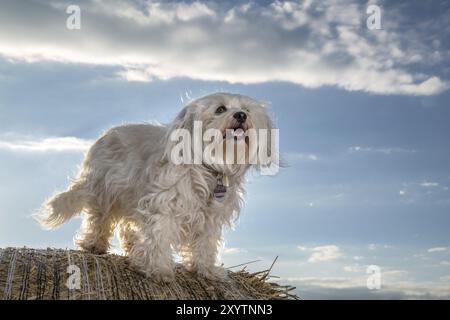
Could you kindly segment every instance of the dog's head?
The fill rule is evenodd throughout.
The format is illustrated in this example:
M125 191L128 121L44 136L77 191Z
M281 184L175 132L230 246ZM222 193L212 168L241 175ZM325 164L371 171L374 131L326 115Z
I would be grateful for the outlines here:
M191 160L196 161L195 151L198 159L198 147L199 141L195 142L199 137L201 145L200 151L202 158L200 163L214 170L229 175L239 175L244 173L250 166L255 165L258 169L262 165L257 158L261 143L265 144L266 153L270 155L273 150L271 131L273 124L265 105L249 97L237 94L223 93L215 93L195 100L182 109L174 121L171 128L171 133L180 129L190 133L192 139L189 147L193 153ZM166 157L170 155L178 141L174 135L169 141L166 150ZM266 135L267 140L265 141L261 135ZM187 137L182 135L183 141ZM265 162L264 166L271 165Z

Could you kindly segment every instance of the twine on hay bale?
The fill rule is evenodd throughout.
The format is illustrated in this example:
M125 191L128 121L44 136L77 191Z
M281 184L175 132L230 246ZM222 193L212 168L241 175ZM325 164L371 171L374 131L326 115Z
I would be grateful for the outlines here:
M93 300L116 299L184 299L188 300L195 299L289 299L298 297L290 293L295 288L288 286L282 286L268 281L270 269L255 273L249 273L245 269L235 272L229 271L229 278L224 281L212 281L202 278L188 271L180 265L176 267L176 279L173 283L165 284L158 283L131 268L126 257L111 254L97 255L74 250L51 249L7 248L0 250L0 299L54 299L58 300L75 299L89 299Z

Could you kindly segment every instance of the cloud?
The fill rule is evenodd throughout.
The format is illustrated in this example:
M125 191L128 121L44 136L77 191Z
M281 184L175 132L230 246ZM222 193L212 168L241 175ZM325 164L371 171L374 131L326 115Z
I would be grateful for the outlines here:
M422 182L420 185L423 187L427 187L425 188L431 187L435 187L439 186L439 183L435 182L427 181Z
M443 282L450 282L450 275L448 276L444 276L440 277L440 280Z
M414 153L417 151L415 150L406 149L400 148L379 148L371 147L351 146L353 147L349 147L348 151L351 153L363 152L372 153L380 153L388 155L395 153Z
M86 152L94 141L86 140L74 137L53 137L49 138L36 138L14 139L9 140L9 139L0 138L0 150L3 150L15 152Z
M133 68L131 67L127 69L119 71L115 74L117 75L121 78L126 80L130 82L148 82L152 81L152 79L150 75L144 70L137 68Z
M351 278L347 277L288 277L282 280L284 280L292 282L305 283L316 286L331 288L346 288L352 286L361 285L360 281L354 277Z
M311 256L309 257L308 262L314 263L317 262L323 262L332 261L337 259L342 256L342 254L338 246L334 245L328 245L326 246L322 246L316 247L311 249L313 252Z
M403 277L408 274L409 274L409 272L405 270L399 270L386 268L382 267L384 268L381 268L381 273L384 280L388 279L388 282L391 282L396 279ZM352 273L365 274L369 273L367 272L369 265L352 264L351 265L347 265L343 267L344 271Z
M12 60L18 59L30 62L52 61L114 66L118 68L117 76L127 81L147 81L180 77L210 81L226 81L232 83L259 83L271 81L285 81L311 88L335 86L352 91L357 90L386 94L433 95L448 89L449 83L434 71L448 53L440 45L431 50L424 43L431 31L421 33L403 28L397 18L402 16L396 6L383 11L385 24L382 30L368 31L365 26L366 5L355 0L328 1L274 1L268 4L256 2L233 6L224 2L178 2L99 0L78 1L81 11L81 30L69 30L65 28L66 8L70 1L34 1L25 5L16 1L8 0L1 5L0 55Z
M112 16L125 19L128 19L136 22L142 26L155 25L168 25L180 22L189 22L204 17L215 18L215 12L209 8L206 4L196 1L189 3L182 2L178 3L149 2L144 6L143 10L123 2L115 2L111 8L105 1L98 1L96 9L101 9ZM64 8L63 5L53 3L54 7L59 8Z
M430 282L421 282L411 283L403 281L392 282L388 284L382 283L381 289L377 290L369 290L366 286L367 275L360 277L326 277L322 278L314 277L298 277L281 279L289 284L297 287L297 294L303 299L450 299L450 288L446 282L447 278L443 278L440 283Z
M224 254L229 254L244 253L248 251L242 248L232 247L230 248L225 248L223 251Z
M312 263L321 262L333 261L337 259L342 256L342 253L339 247L335 245L326 245L324 246L309 247L303 246L297 246L297 250L304 252L311 252L311 254L309 258L308 257L308 262Z
M361 273L365 272L366 268L366 267L356 264L352 264L354 265L344 266L344 271L348 272L357 273Z
M434 248L430 248L427 250L429 253L440 252L446 252L448 251L448 247L432 247Z
M394 247L394 246L387 244L372 244L374 243L367 245L368 250L373 251L374 251L380 248L387 249L393 249Z
M409 272L404 270L386 270L388 271L383 271L382 274L383 277L392 278L390 279L395 278L402 277L408 274L409 274Z
M315 154L309 153L292 152L290 153L286 153L285 155L288 161L315 161L319 160L319 156Z

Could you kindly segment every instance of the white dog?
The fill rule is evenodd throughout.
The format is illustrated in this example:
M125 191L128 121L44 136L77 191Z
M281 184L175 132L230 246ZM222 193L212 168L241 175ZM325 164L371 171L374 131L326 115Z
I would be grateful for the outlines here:
M75 239L77 246L92 253L101 254L108 251L114 230L118 227L121 247L132 263L148 275L164 281L171 281L174 276L173 249L178 252L189 269L209 278L215 278L226 275L224 270L215 264L222 237L222 228L230 225L238 215L242 204L244 174L251 165L248 158L241 164L204 163L196 164L174 164L171 160L171 151L177 142L171 140L171 133L178 128L193 131L194 121L200 121L203 131L212 128L219 129L224 138L229 130L272 129L272 122L262 104L248 97L235 94L216 93L196 100L185 107L171 125L133 124L114 127L97 140L86 155L78 176L67 191L54 195L45 205L38 219L46 227L55 228L81 212L85 213L81 229ZM225 149L225 140L217 142ZM245 144L247 152L249 142L246 137ZM232 140L237 144L235 136Z

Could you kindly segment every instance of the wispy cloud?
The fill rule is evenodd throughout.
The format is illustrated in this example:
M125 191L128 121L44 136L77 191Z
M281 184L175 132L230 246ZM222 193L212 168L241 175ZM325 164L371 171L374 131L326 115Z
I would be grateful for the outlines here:
M430 248L427 250L429 253L442 252L447 252L449 248L447 247L432 247L434 248Z
M423 181L420 185L423 187L429 188L432 187L438 187L439 185L439 183L430 181Z
M332 261L336 260L342 256L342 253L339 247L335 245L324 245L326 246L307 247L301 246L297 246L297 249L301 251L307 251L312 253L308 259L308 262L312 263L321 262L325 262Z
M394 246L387 244L377 244L371 243L373 244L369 244L367 247L369 251L373 251L377 250L381 248L386 249L393 249L394 247Z
M369 290L366 286L367 275L358 277L294 277L283 279L292 285L296 285L299 289L299 294L301 298L308 299L450 299L450 288L448 285L447 278L443 277L439 283L433 282L417 282L413 283L399 280L406 274L400 270L394 270L393 275L397 276L396 281L393 277L388 283L382 283L380 290Z
M367 267L358 264L354 264L352 265L344 266L344 271L348 272L357 273L361 273L365 272Z
M70 1L31 1L27 11L17 7L17 1L7 1L0 13L3 26L0 31L0 54L11 59L21 59L31 62L50 61L118 66L117 76L129 81L149 81L154 78L165 79L180 77L236 83L258 83L270 81L285 81L313 88L330 85L353 91L358 90L387 94L432 95L448 89L448 81L439 76L432 67L440 63L445 54L443 49L436 47L432 50L423 45L429 34L405 30L397 19L402 13L394 6L384 12L384 20L389 26L380 30L366 30L366 4L355 0L328 1L274 1L268 4L257 2L231 6L220 1L213 2L195 1L191 2L121 1L84 0L78 2L82 11L81 30L70 31L65 28L65 10ZM419 64L421 72L412 71Z
M245 253L248 251L242 248L234 247L230 247L232 248L224 248L223 251L224 254L232 254L241 253Z
M443 282L448 282L446 283L450 282L450 275L448 276L444 276L440 277L440 280Z
M368 153L379 153L388 155L396 153L414 153L418 151L411 149L407 149L395 147L388 147L384 148L370 147L354 146L352 146L347 149L351 153L365 152Z
M319 156L317 154L309 153L294 152L290 152L285 154L286 159L293 162L296 161L315 161L319 160Z
M60 137L42 138L38 138L6 139L0 137L0 150L12 151L21 152L84 152L88 150L91 145L94 141L82 139L74 137Z

